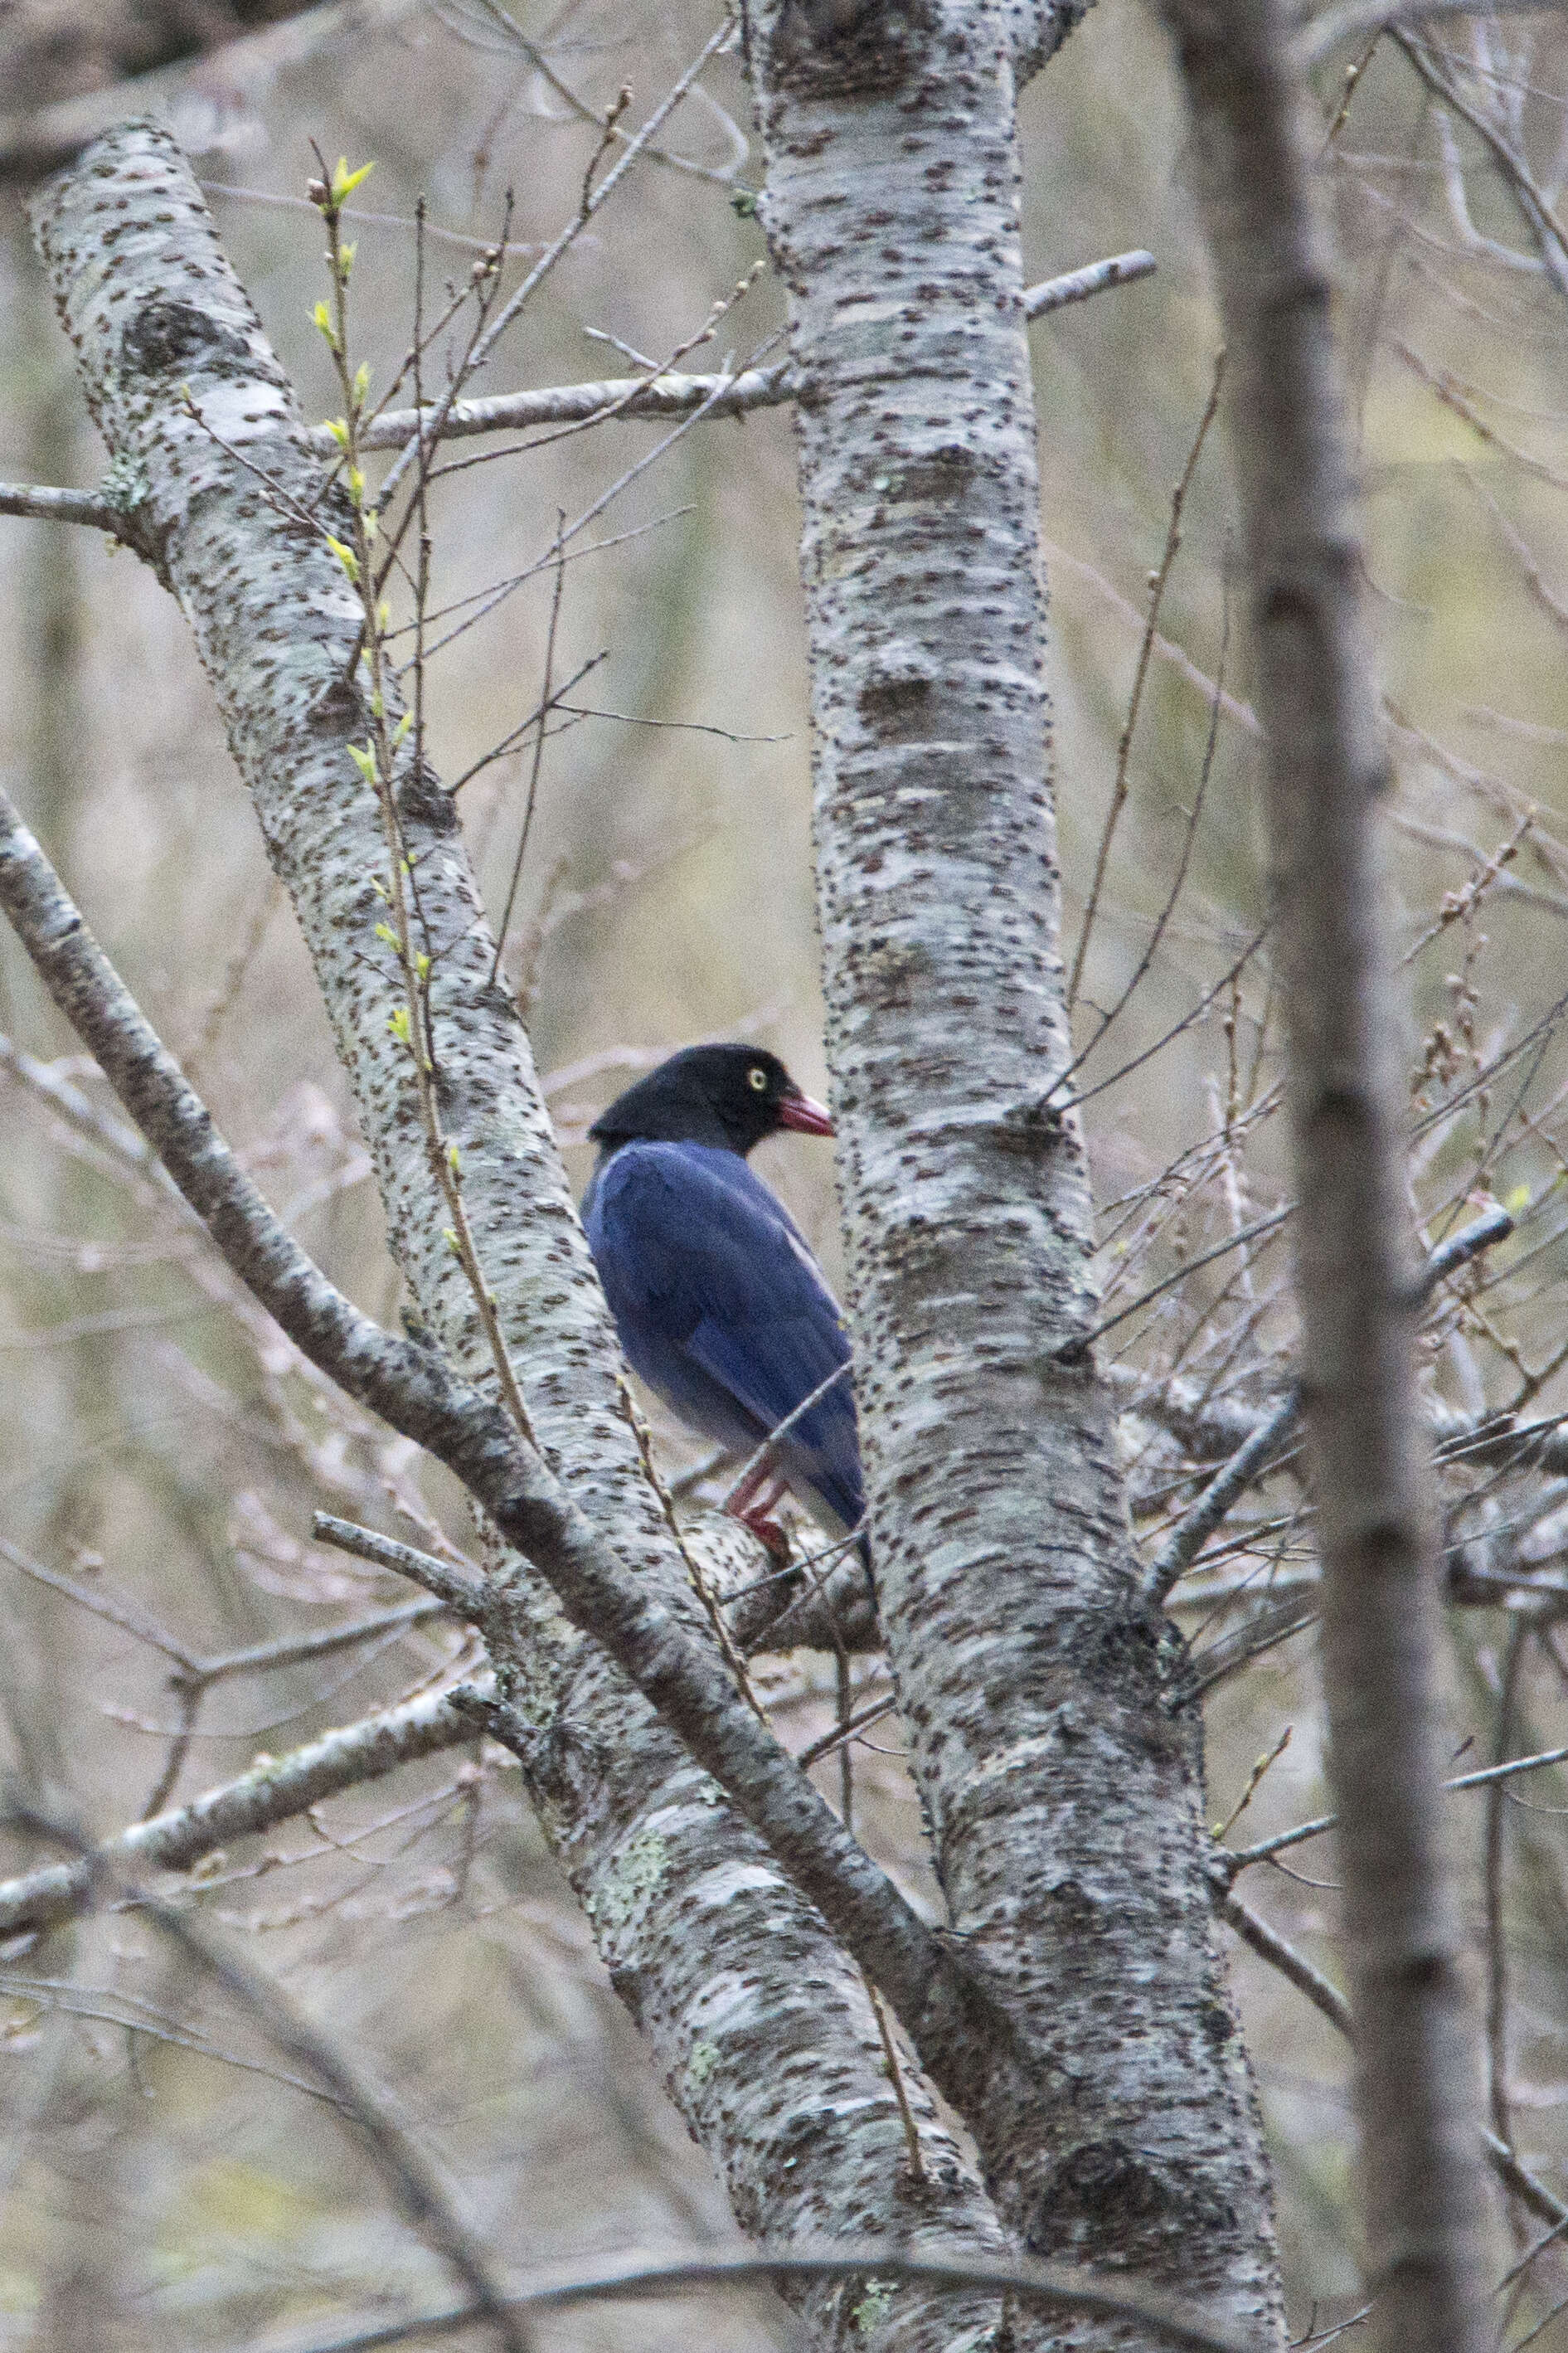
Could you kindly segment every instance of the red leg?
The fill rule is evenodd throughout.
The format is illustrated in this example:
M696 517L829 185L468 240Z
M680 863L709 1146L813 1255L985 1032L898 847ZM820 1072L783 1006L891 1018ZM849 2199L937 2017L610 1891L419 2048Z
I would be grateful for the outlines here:
M786 1482L765 1465L729 1500L728 1511L751 1529L773 1556L786 1561L789 1552L788 1537L772 1515L786 1490Z

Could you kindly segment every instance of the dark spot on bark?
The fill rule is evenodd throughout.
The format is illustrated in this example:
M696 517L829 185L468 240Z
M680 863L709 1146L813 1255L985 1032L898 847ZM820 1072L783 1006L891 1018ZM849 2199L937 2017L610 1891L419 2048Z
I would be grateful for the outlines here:
M412 1303L405 1300L399 1308L399 1318L405 1336L415 1345L440 1357L441 1348L438 1337L425 1322Z
M930 0L785 0L773 28L764 73L764 81L801 96L874 90L879 97L893 96L924 65L932 25Z
M310 720L326 733L358 729L365 723L367 716L363 701L356 686L349 678L340 672L332 678L312 702L310 711Z
M1229 2041L1235 2031L1235 2022L1223 2004L1216 2001L1206 2001L1199 2010L1199 2023L1206 2038L1215 2049L1220 2049Z
M1068 2244L1082 2245L1086 2224L1093 2242L1113 2244L1129 2225L1147 2224L1163 2217L1174 2202L1171 2187L1151 2161L1120 2139L1114 2137L1081 2144L1059 2160L1041 2198L1038 2218L1027 2239L1032 2251L1058 2250Z
M994 1124L992 1132L994 1142L1003 1149L1042 1158L1064 1138L1061 1112L1046 1098L1012 1105Z
M931 692L931 681L924 678L907 677L872 680L863 686L857 697L858 710L866 726L882 734L897 734L900 730L917 727L924 733L926 700Z
M1450 1958L1440 1952L1432 1952L1423 1955L1413 1955L1404 1962L1400 1974L1412 1993L1428 1993L1439 1987L1450 1974Z
M121 361L130 373L145 376L177 373L188 375L196 366L210 367L219 360L248 364L250 353L247 340L187 302L154 301L141 308L121 335Z
M1068 1877L1047 1890L1052 1932L1064 1939L1087 1940L1100 1934L1102 1925L1100 1911L1076 1880Z
M1163 1698L1163 1652L1165 1620L1157 1610L1140 1601L1131 1605L1124 1615L1094 1620L1100 1640L1092 1644L1094 1655L1084 1662L1088 1672L1100 1672L1110 1689L1123 1689L1135 1705L1138 1698L1152 1701L1157 1693Z
M637 1966L611 1965L608 1972L613 1989L635 2023L640 2024L642 2021L642 1996L647 1973Z
M1189 1649L1185 1637L1174 1622L1161 1614L1156 1641L1157 1658L1162 1677L1168 1686L1173 1686L1184 1673L1189 1659ZM1173 1689L1173 1704L1182 1704Z
M950 443L897 470L889 495L899 502L923 503L954 501L965 492L976 464L973 453L962 443ZM940 288L921 289L927 301L940 297Z
M1067 2255L1077 2261L1112 2260L1122 2268L1163 2245L1173 2253L1215 2234L1235 2230L1236 2215L1228 2201L1215 2194L1195 2168L1179 2168L1154 2153L1110 2137L1080 2144L1059 2160L1041 2194L1026 2240L1030 2252L1044 2257Z
M540 1730L521 1760L528 1787L544 1804L564 1810L573 1810L603 1778L604 1762L597 1745L582 1729L559 1719Z
M499 974L494 980L479 987L474 993L474 1001L479 1008L497 1017L519 1023L521 1018L513 995L504 978Z
M858 962L857 978L865 1006L874 1010L908 1009L916 1002L916 992L930 959L923 949L914 944L884 940L877 941Z
M406 822L423 827L444 839L457 833L458 823L456 801L427 762L423 764L400 783L396 796L400 813Z

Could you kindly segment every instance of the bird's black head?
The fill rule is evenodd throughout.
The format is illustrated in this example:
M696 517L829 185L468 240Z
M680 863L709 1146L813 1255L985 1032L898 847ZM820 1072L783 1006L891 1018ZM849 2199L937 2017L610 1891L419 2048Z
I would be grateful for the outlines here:
M588 1134L606 1155L630 1140L687 1142L731 1149L743 1156L767 1136L785 1128L826 1136L834 1134L830 1114L801 1091L776 1056L754 1046L728 1043L692 1047L676 1053L616 1099L592 1125Z

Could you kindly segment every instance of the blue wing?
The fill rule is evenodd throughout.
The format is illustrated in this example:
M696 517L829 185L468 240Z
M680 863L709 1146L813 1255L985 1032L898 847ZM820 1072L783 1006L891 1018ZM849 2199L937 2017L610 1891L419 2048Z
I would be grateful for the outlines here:
M588 1238L629 1364L682 1420L735 1451L750 1451L851 1356L841 1312L807 1246L778 1198L737 1154L699 1145L635 1141L621 1146L595 1174L583 1205ZM852 1383L847 1374L780 1441L776 1467L797 1495L837 1534L859 1524L863 1497Z

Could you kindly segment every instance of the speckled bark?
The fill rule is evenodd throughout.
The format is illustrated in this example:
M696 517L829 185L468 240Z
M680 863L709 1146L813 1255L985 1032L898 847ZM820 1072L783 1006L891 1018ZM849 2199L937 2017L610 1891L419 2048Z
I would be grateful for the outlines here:
M444 1241L405 1060L388 1030L397 975L374 938L383 846L379 813L346 751L367 732L358 691L347 680L360 615L339 567L290 501L330 517L296 404L178 153L159 131L136 124L107 137L40 198L38 237L121 489L190 622L275 866L298 912L375 1163L393 1240L422 1313L461 1369L483 1378L470 1303ZM535 1792L622 1994L652 2044L677 2102L721 2168L739 2219L772 2238L925 2224L981 2248L1003 2242L996 2215L910 2064L938 2197L917 2210L906 2187L901 2128L860 1976L763 1844L615 1670L531 1586L527 1645L496 1663L544 1739ZM446 1130L460 1147L468 1214L542 1447L590 1521L700 1635L703 1627L619 1404L616 1352L514 1008L487 979L491 954L450 800L429 775L402 780L404 822L438 959L433 1007ZM902 2346L960 2347L994 2325L995 2302L902 2288L879 2322ZM823 2343L851 2337L854 2292L825 2286L804 2298ZM186 383L216 440L184 408Z
M1034 63L1065 27L1049 11L923 0L847 9L814 0L752 0L748 47L767 156L764 227L790 292L812 668L819 904L872 1536L889 1649L952 1920L1039 2055L974 2123L1001 2210L1037 2252L1134 2268L1208 2295L1277 2343L1282 2324L1267 2175L1250 2081L1215 1948L1205 1861L1199 1726L1180 1704L1180 1646L1139 1598L1108 1391L1079 1341L1094 1318L1089 1190L1079 1127L1049 1109L1051 1074L1068 1060L1047 732L1034 414L1022 303L1014 44ZM1100 2341L1080 2323L1063 2341Z
M1405 1091L1392 938L1380 870L1379 805L1388 782L1349 458L1352 427L1335 335L1328 237L1317 213L1311 158L1322 136L1290 56L1289 24L1272 0L1163 0L1193 110L1193 145L1232 363L1232 409L1268 762L1273 888L1285 980L1296 1171L1301 1385L1323 1572L1323 1662L1357 2052L1370 2332L1385 2353L1470 2353L1497 2336L1480 2172L1480 2041L1439 1788L1455 1736L1442 1707L1440 1571L1428 1440L1416 1394L1415 1342L1420 1299L1404 1166Z

